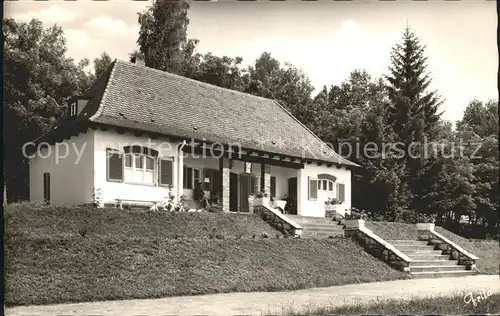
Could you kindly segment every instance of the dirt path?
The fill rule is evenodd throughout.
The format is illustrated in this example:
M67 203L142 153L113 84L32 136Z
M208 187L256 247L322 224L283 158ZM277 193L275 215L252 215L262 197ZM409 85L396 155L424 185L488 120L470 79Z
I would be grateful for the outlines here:
M93 302L89 303L65 304L42 306L26 306L7 308L5 314L9 316L88 315L116 315L131 316L146 315L150 316L158 315L254 315L279 314L292 308L297 312L309 307L331 305L339 306L347 303L366 302L371 300L398 299L408 299L416 297L441 296L472 291L489 290L494 293L500 293L500 279L498 275L479 275L466 277L450 278L405 280L385 282L370 283L300 290L291 292L263 292L219 294L196 296L175 297L156 299Z

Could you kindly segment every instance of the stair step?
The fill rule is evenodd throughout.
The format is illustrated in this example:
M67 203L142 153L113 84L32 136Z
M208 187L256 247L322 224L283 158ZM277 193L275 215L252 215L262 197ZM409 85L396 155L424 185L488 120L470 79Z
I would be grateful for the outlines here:
M435 250L434 247L435 246L421 245L408 245L403 246L397 245L392 245L402 252L411 251L430 250Z
M435 272L450 271L448 272L466 270L466 267L462 265L436 265L434 266L410 266L410 272Z
M318 226L302 226L303 231L343 231L342 227L338 226L328 226L324 227Z
M428 272L410 272L412 278L430 278L449 277L458 277L463 276L476 275L477 273L476 271L468 270L462 270L460 271L450 271Z
M449 260L450 256L449 255L435 254L409 254L411 255L406 254L413 260L445 260L445 261Z
M410 240L388 240L386 241L395 246L398 245L402 246L419 245L428 245L428 241Z
M447 260L447 258L442 258L442 260L413 260L410 264L410 268L414 266L441 266L454 265L458 265L458 260Z
M432 249L424 250L411 250L401 251L410 257L412 257L412 255L440 255L442 254L442 250L435 250L431 248Z
M332 222L330 223L303 223L302 226L307 227L327 227L325 228L332 227L344 227L341 225L336 224L338 223Z
M318 233L314 233L308 232L310 233L304 232L302 234L303 239L304 238L328 238L331 236L344 236L343 232L326 232L328 233L322 232Z

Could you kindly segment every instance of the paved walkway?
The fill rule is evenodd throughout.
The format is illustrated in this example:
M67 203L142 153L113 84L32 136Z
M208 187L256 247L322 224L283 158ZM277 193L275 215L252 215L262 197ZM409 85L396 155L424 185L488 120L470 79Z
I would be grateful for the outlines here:
M156 299L93 302L89 303L66 304L42 306L25 306L6 309L5 315L9 316L88 315L118 315L129 316L146 315L150 316L159 315L255 315L280 314L293 308L294 311L303 311L309 307L330 305L339 306L345 304L374 300L395 299L408 299L417 297L440 296L482 290L500 293L500 279L498 275L479 275L466 277L406 280L358 284L321 288L308 289L289 292L260 292L219 294L196 296L175 297Z

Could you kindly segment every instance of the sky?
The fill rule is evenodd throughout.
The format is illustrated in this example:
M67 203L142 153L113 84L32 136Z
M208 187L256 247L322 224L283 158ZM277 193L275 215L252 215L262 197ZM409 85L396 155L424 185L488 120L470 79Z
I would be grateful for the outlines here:
M242 57L244 66L252 64L265 50L282 63L289 62L305 71L318 92L324 85L340 84L354 69L366 69L372 76L377 77L387 73L391 48L400 41L402 32L408 23L426 47L428 69L433 80L430 88L438 91L445 101L442 106L443 118L453 122L462 118L463 112L468 103L474 99L485 101L498 98L497 82L498 66L498 53L496 41L497 18L495 1L478 0L413 2L406 0L391 2L356 0L349 2L328 1L314 2L287 1L281 2L241 2L221 0L217 2L193 2L189 14L188 38L200 39L197 51L201 53L211 52L219 56ZM113 58L128 60L128 54L136 49L139 26L137 13L143 11L150 4L146 1L123 1L119 0L101 1L78 0L73 2L52 0L4 2L4 15L20 21L27 21L36 17L49 27L56 23L63 28L67 39L68 55L77 61L83 58L92 60L105 51Z

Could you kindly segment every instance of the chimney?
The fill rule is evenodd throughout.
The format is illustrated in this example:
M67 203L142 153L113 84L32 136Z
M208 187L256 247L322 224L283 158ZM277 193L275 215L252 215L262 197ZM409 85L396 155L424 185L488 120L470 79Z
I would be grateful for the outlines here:
M139 56L135 55L136 56L131 57L130 61L135 64L139 66L145 66L145 62L144 59Z

